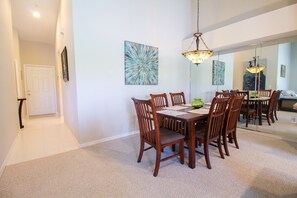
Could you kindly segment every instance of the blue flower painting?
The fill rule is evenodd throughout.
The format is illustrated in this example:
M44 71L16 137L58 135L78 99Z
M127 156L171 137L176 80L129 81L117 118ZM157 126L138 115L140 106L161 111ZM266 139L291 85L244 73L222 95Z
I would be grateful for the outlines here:
M158 85L158 48L146 45L136 43L128 41L125 41L125 85Z
M225 73L225 63L217 60L213 60L212 75L212 85L224 85Z

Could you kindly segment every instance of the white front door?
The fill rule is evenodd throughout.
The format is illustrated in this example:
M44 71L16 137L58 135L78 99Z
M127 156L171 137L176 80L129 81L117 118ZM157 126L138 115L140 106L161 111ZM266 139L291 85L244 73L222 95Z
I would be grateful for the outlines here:
M55 70L55 66L47 66L29 65L25 65L26 92L27 104L28 115L36 115L49 114L53 114L57 112L56 93Z

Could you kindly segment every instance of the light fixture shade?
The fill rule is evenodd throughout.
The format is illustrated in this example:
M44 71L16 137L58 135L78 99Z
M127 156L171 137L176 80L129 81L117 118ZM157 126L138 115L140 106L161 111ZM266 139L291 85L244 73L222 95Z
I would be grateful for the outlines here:
M183 56L184 56L192 62L196 64L199 64L203 62L209 58L209 57L213 55L213 51L211 50L193 50L195 51L191 51L183 53L182 52Z
M255 66L247 67L246 70L251 73L256 74L254 73L258 73L264 70L265 68L265 66L261 65L259 66Z

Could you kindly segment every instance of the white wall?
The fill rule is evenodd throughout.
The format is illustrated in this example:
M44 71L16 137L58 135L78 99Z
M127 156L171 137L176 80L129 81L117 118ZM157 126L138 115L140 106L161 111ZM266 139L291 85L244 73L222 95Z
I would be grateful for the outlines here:
M5 164L6 158L10 147L17 134L19 125L17 113L18 111L17 97L15 73L13 61L14 61L13 48L13 36L11 16L11 9L10 0L2 0L0 3L0 44L0 86L1 94L0 107L1 111L0 126L0 176L2 172Z
M64 120L78 141L80 140L78 125L77 105L76 86L76 73L74 55L73 29L72 24L73 24L72 19L72 0L64 0L60 2L60 7L59 14L57 22L56 35L56 40L55 47L56 55L55 60L57 67L57 71L59 76L58 83L59 96L60 100L61 112L64 116ZM60 55L65 45L67 47L68 63L69 77L69 81L65 83L62 78L61 71L61 57ZM88 33L83 37L88 38ZM89 23L88 21L83 23Z
M291 64L291 44L289 43L283 43L285 44L280 44L278 48L278 61L277 80L277 89L280 90L286 90L290 89L290 82ZM286 67L286 72L285 77L281 77L280 75L281 71L281 65L285 65Z
M192 5L192 0L165 0L161 1L157 0L144 1L134 0L115 0L109 1L105 0L91 1L87 3L79 0L73 0L73 17L74 25L75 57L77 84L77 98L80 141L82 143L117 135L125 134L138 129L135 112L131 97L142 98L148 98L150 93L158 93L180 91L185 91L188 95L189 71L188 63L181 54L181 42L191 31L191 22L192 13L190 12ZM153 46L159 48L159 80L158 85L150 86L137 86L125 85L124 76L124 41L126 40Z
M13 50L14 48L14 62L16 73L17 88L17 92L18 98L21 98L25 97L24 94L24 83L23 79L24 79L22 75L22 66L20 56L19 38L18 33L14 28L13 30L13 41L14 45Z
M212 66L213 60L218 60L218 56L214 56L209 59L203 63L197 66L193 64L191 67L191 72L192 70L191 77L191 98L200 98L204 101L206 102L210 102L215 95L215 92L218 91L224 90L228 90L232 89L233 83L233 65L234 57L233 52L229 54L219 55L219 60L223 62L225 62L225 81L224 85L212 85Z
M55 50L54 45L50 44L37 42L27 41L21 40L20 43L20 49L22 65L27 64L46 65L55 65Z
M289 73L290 77L290 88L291 90L295 90L297 93L297 80L296 76L297 72L297 42L293 42L295 43L291 43L291 72Z

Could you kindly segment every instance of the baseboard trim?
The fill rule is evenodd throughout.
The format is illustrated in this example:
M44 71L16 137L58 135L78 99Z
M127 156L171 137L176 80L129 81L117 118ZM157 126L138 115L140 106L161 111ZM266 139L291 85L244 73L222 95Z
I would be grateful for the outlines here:
M5 158L0 168L0 177L1 177L8 162L13 152L15 147L18 134L18 133L22 132L19 130L16 136L15 137L15 138L12 144L9 149L8 153Z
M80 148L82 148L90 146L101 143L109 141L114 140L125 137L130 136L136 134L140 133L139 132L139 130L135 131L133 131L128 133L117 135L105 138L96 140L94 141L92 141L85 143L80 144Z

